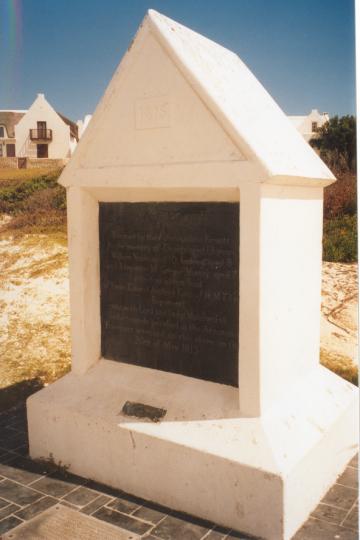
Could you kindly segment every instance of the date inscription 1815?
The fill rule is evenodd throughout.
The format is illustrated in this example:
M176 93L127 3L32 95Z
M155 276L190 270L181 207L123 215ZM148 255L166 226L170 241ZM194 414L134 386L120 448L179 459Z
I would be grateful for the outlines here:
M100 247L102 354L105 358L176 373L238 387L239 226L239 203L100 203L99 219Z

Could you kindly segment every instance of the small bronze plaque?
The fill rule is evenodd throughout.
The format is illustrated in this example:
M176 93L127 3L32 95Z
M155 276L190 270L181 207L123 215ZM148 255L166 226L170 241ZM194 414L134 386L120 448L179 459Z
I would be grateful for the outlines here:
M238 386L239 239L239 203L100 203L99 221L100 243L101 318L102 356L105 358L231 385Z
M165 415L167 411L164 409L154 407L149 405L133 402L127 401L124 405L122 411L125 415L129 416L133 416L139 418L145 418L149 419L154 422L159 422Z

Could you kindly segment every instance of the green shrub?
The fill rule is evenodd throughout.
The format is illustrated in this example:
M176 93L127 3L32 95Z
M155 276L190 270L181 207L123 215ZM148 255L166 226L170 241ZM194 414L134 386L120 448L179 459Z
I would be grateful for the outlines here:
M38 177L35 172L33 178L22 180L5 180L0 183L0 212L11 214L15 214L24 210L26 206L25 202L35 193L47 189L55 189L59 188L57 180L61 171L54 171Z
M357 261L357 215L344 215L332 219L324 220L323 249L323 260L330 262L353 262Z
M334 172L338 180L324 190L324 218L325 220L346 214L352 215L357 213L357 196L356 175L349 172Z
M2 231L11 230L11 231L41 233L52 232L66 229L66 191L57 181L61 171L57 170L38 175L34 170L34 175L26 178L9 179L1 181L0 186L0 213L5 213L11 215L12 219L2 227Z

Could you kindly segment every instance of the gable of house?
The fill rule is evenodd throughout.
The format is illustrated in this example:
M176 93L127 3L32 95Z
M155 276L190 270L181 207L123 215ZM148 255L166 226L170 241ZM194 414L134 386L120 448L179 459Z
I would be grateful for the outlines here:
M76 124L54 110L54 109L48 102L43 94L39 94L28 110L15 126L16 148L16 155L20 157L47 157L55 159L61 159L70 157L71 153L71 145L72 139L77 140L77 128Z

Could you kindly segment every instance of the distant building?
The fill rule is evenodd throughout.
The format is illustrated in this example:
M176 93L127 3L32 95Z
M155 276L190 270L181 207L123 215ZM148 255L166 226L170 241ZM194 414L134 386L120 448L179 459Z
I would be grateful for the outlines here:
M44 94L39 94L28 110L0 110L0 157L39 158L62 159L71 157L79 138L77 124L54 110L45 98Z
M26 112L26 110L0 110L0 157L15 157L16 153L15 134L15 125L19 122Z
M297 129L303 136L306 141L308 141L313 138L317 136L317 132L319 128L329 121L329 116L327 112L319 113L318 109L313 109L308 115L304 116L289 116L289 118L293 124Z
M84 118L84 120L78 120L77 122L79 138L81 138L83 134L87 128L92 116L91 114L87 114Z

